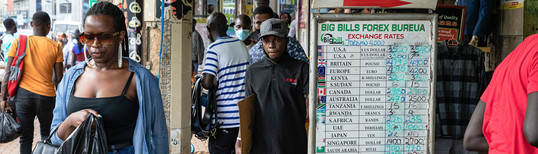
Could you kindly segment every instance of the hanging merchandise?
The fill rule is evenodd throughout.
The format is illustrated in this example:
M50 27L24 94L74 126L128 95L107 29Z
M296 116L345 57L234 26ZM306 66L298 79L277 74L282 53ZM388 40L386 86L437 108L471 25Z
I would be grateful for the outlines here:
M454 139L459 139L463 138L465 130L473 112L480 98L482 90L480 85L483 80L481 79L484 72L484 54L477 48L463 43L447 41L438 44L437 67L436 95L437 125L436 132L437 136Z
M139 20L138 20L136 16L135 16L133 17L132 17L130 22L129 23L129 27L136 28L141 26L141 24Z
M130 2L129 8L130 12L134 13L137 14L135 13L139 13L141 12L141 8L139 4L135 1L131 3Z
M192 90L191 115L191 128L192 132L197 138L201 140L205 140L210 137L214 137L217 135L217 131L223 123L221 121L219 124L217 112L216 97L215 95L216 88L210 89L208 92L207 96L202 95L201 77L195 77L195 82L194 86ZM204 102L208 102L205 106L205 110L202 114L202 106L204 106ZM214 118L216 120L210 120ZM203 99L205 97L208 99Z
M139 63L143 62L141 58L142 52L142 43L141 36L142 30L143 12L144 14L143 7L143 0L119 0L117 4L124 13L128 27L127 28L128 46L128 57L134 60Z

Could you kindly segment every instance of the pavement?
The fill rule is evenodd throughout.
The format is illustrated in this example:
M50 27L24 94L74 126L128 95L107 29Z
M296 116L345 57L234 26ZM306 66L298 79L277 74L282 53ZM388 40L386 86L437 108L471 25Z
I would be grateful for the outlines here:
M19 154L19 138L16 139L8 143L0 143L0 154ZM193 136L190 142L194 145L195 149L195 150L194 154L209 154L207 147L208 144L208 140L204 141L202 141ZM35 147L36 143L40 140L39 123L37 119L35 119L34 122L34 135L33 148Z
M20 153L19 148L19 138L16 139L8 143L0 143L0 154L18 154ZM36 144L40 139L39 123L37 119L35 119L34 122L34 135L33 148L34 148Z
M207 149L208 141L209 140L202 141L197 138L193 135L191 141L192 145L193 144L195 148L195 150L194 154L209 154L208 147ZM0 152L1 154L1 150Z

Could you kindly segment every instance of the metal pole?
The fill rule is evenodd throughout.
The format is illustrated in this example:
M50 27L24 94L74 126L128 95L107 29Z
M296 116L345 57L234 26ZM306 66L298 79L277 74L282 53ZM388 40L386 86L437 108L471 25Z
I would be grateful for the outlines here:
M317 123L316 118L317 95L318 94L317 87L317 45L316 41L317 35L317 21L312 14L310 16L310 23L309 38L310 61L309 72L309 108L308 106L309 112L309 117L308 140L308 154L315 154L316 143L316 127Z

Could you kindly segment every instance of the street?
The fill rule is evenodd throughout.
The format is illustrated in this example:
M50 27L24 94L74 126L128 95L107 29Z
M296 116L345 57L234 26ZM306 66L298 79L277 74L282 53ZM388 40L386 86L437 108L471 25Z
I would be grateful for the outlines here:
M0 143L0 154L19 154L19 138L16 139L8 143ZM34 122L34 136L33 147L35 147L36 143L40 140L39 123L37 119L35 119Z
M19 154L19 140L18 138L8 143L0 143L0 154ZM194 146L196 151L193 153L198 154L209 154L207 147L207 139L206 141L202 141L193 136L191 142ZM40 138L39 127L39 123L37 119L35 119L34 122L34 139L33 146L34 148L37 142L38 142Z

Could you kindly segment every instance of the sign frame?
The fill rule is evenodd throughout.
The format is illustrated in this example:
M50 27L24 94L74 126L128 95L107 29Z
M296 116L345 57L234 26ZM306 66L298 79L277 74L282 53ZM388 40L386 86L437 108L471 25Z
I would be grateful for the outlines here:
M308 130L308 154L316 154L316 131L317 123L316 118L317 106L319 101L317 84L318 80L317 76L318 72L317 66L318 58L318 37L320 33L318 29L318 24L322 22L329 21L337 22L340 21L369 21L398 20L406 21L415 20L428 20L431 24L431 38L428 39L431 45L431 49L429 57L430 61L429 68L430 73L429 84L429 97L427 102L429 107L428 111L429 115L427 127L428 128L427 133L428 134L426 144L427 148L426 153L434 154L435 144L435 94L436 96L435 90L436 74L435 67L436 63L437 41L437 28L438 18L437 14L413 14L409 13L397 14L359 14L361 15L353 14L326 14L314 13L311 17L310 28L313 29L309 38L310 45L309 48L310 57L309 70L309 92L310 94L308 100L310 102L308 107L309 111L309 118L310 124Z
M386 0L376 1L354 0L314 0L312 7L313 9L326 8L388 8L411 9L435 9L437 5L437 0Z

